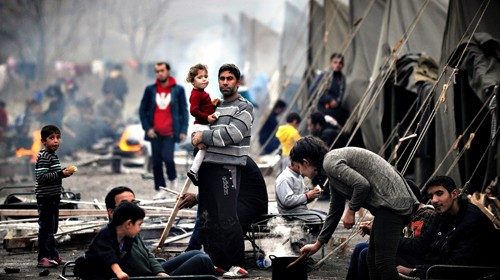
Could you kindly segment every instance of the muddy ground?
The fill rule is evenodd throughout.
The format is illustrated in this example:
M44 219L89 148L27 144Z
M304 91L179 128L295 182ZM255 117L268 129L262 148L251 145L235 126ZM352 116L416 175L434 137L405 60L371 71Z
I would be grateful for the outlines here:
M143 176L144 170L140 167L123 167L120 174L113 173L110 166L90 166L86 167L79 167L79 172L73 176L64 180L63 184L66 190L81 194L81 201L91 201L95 198L102 202L106 193L113 187L121 185L131 186L138 198L150 199L154 196L153 183L149 176ZM62 267L50 269L50 274L44 278L38 275L42 269L36 268L36 249L25 249L8 252L2 247L0 251L0 279L29 279L34 278L57 279ZM309 279L344 279L346 275L348 260L353 247L362 238L355 238L342 252L336 253L331 257L318 269L311 271L308 275ZM257 268L250 247L247 254L247 267L250 273L250 279L272 279L272 269L262 270ZM62 245L57 248L64 260L73 260L85 251L85 245L73 246ZM266 177L270 201L274 201L274 185L275 173ZM328 201L316 201L313 207L327 211L328 207ZM334 237L338 238L347 237L348 233L340 225ZM20 273L6 274L4 269L8 267L20 269ZM63 167L78 160L72 158L62 158ZM182 181L185 173L185 167L181 166L177 169ZM3 202L9 191L0 192L0 201ZM314 257L317 261L322 257L317 253ZM7 185L5 178L0 178L3 185ZM24 177L17 176L15 180L20 180ZM332 249L328 248L324 251L327 253ZM92 207L83 205L78 208ZM197 191L194 187L190 191ZM29 177L26 182L30 183Z

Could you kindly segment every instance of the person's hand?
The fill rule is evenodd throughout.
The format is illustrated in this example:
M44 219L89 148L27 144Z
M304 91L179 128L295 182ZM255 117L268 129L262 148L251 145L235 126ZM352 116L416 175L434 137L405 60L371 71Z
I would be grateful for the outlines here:
M211 101L214 106L218 106L220 104L221 100L219 98L215 98L211 100Z
M335 127L338 127L339 125L338 121L334 118L332 116L326 115L325 116L325 121Z
M124 273L126 272L120 271L122 272L117 272L116 274L116 278L119 280L128 280L129 278L128 274Z
M180 196L180 198L179 209L190 208L194 206L198 203L196 196L196 194L192 193L184 193L184 194Z
M168 277L169 275L167 273L161 272L156 275L157 276Z
M184 133L180 133L179 136L179 142L183 142L186 138L186 134Z
M413 272L414 269L410 268L400 265L399 264L396 268L399 274L400 273L405 275L409 275L412 271Z
M212 114L207 117L207 119L208 123L210 123L211 124L217 120L220 114L219 112L216 112Z
M351 229L355 223L355 211L348 209L344 215L343 219L342 220L343 224L346 229Z
M360 224L360 233L363 237L368 234L369 235L371 231L372 226L371 221L365 221Z
M70 171L72 170L69 170L66 168L62 170L62 174L63 173L65 177L68 177L72 175L74 173Z
M205 150L207 147L205 144L201 143L200 143L195 147L199 150Z
M128 274L125 273L121 268L118 263L114 263L111 265L111 269L116 276L117 279L120 280L128 280L129 278Z
M300 250L301 255L306 254L309 256L314 254L315 253L321 248L322 244L321 242L317 241L313 244L308 244L302 247Z
M193 146L197 147L197 145L201 143L202 139L202 132L200 131L195 131L197 132L193 132L191 141Z
M321 194L321 190L317 188L313 188L313 189L307 192L306 192L308 200L309 201L311 201L317 198Z
M152 139L157 137L157 135L153 128L150 128L147 132L147 136Z

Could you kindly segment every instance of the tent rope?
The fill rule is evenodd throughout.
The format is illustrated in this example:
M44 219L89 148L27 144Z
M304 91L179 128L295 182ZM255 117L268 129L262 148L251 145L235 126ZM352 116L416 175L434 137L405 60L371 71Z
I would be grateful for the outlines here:
M462 192L465 193L467 192L470 185L470 182L474 176L478 169L481 163L485 157L489 150L492 146L494 142L499 131L500 127L498 127L490 140L490 142L488 146L485 149L474 170L464 185Z
M308 67L305 72L305 76L302 80L298 88L294 94L292 99L285 110L279 118L278 123L284 123L286 117L290 112L300 96L300 93L305 89L306 83L311 77L313 73L312 66L319 60L321 52L319 52L314 55L311 66ZM262 153L264 149L274 137L275 134L278 128L276 127L274 130L264 142L261 146L258 154ZM306 51L301 54L301 58L306 55L308 51L312 46L313 42L308 42L307 46ZM332 26L335 19L333 15L327 23L327 29ZM280 91L278 99L280 99L286 90L290 83L286 83L286 87ZM337 9L334 9L334 15L338 14L338 6L333 6ZM277 149L270 154L274 155L277 154L280 149ZM259 131L262 129L264 122L261 122L259 129L255 131ZM293 73L295 74L298 68L299 67L294 67L295 71ZM263 120L265 120L268 118L269 114L267 114ZM316 29L318 33L321 29ZM309 21L312 20L310 16ZM326 42L323 42L324 45Z
M424 136L429 128L432 121L437 113L437 111L440 106L445 100L447 90L453 79L455 74L458 70L458 68L472 39L472 38L476 31L485 13L490 2L490 0L487 0L487 2L473 30L468 39L465 47L461 53L455 68L454 67L453 72L448 79L447 84L443 85L443 89L439 98L435 105L433 110L429 119L426 123L413 148L402 170L402 174L405 174L409 165L422 141ZM446 72L446 67L443 67L442 73ZM486 0L483 1L479 9L482 7Z
M489 102L485 102L482 107L478 112L470 123L468 127L464 130L464 132L457 137L449 149L447 153L443 158L439 164L435 169L431 175L427 180L424 185L426 185L431 179L431 178L435 176L452 152L453 151L455 151L459 149L459 144L463 137L463 135L467 133L471 128L473 123L475 123L480 114L484 109L488 103ZM487 115L487 112L480 123L481 124L483 123ZM480 126L480 124L476 129L475 133ZM488 100L492 98L491 95Z

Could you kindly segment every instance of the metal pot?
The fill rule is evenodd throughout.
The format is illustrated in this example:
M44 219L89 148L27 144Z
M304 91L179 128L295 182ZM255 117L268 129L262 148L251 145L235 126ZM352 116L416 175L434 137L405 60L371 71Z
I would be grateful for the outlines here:
M273 255L268 256L270 257L272 264L272 280L298 280L307 279L307 269L306 258L300 261L288 269L287 266L298 258L297 256L291 256L277 257Z

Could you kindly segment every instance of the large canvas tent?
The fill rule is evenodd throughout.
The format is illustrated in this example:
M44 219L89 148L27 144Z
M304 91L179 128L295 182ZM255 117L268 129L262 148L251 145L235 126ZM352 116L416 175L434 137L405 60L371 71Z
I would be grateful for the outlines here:
M439 0L422 1L418 0L399 1L389 0L350 0L346 6L339 1L312 1L306 10L311 18L307 44L295 29L294 35L284 40L290 30L286 28L283 34L279 69L282 77L291 77L293 68L293 79L300 88L282 96L287 102L300 95L299 107L303 112L310 103L311 95L305 92L303 84L310 78L309 74L328 67L328 57L333 52L343 52L346 57L344 72L347 77L347 89L343 103L352 114L347 133L360 129L365 147L386 157L407 175L414 175L419 183L424 183L432 173L450 175L461 185L469 181L471 188L483 188L496 174L495 165L490 164L495 160L496 153L487 153L486 147L491 144L490 150L495 149L496 139L492 140L492 130L496 129L492 114L480 125L472 123L477 114L491 114L494 103L488 104L500 77L498 70L500 28L500 2L488 0L459 1ZM400 123L394 141L388 137L397 122L401 121L399 114L406 109L415 120L419 127L403 127L408 123ZM407 136L407 133L415 133L415 139L406 143L409 152L398 151L395 144L399 138ZM464 145L468 137L466 127L477 126L475 142L469 150L464 150ZM423 80L415 77L432 68L432 78ZM444 84L448 84L447 95L441 105L440 97ZM461 134L465 134L456 151L451 149L455 141ZM309 49L307 65L302 69L304 49ZM306 13L294 12L289 8L288 15L292 17L303 17ZM293 60L298 61L298 67L289 68ZM458 72L450 77L456 65ZM412 150L417 148L421 151L414 154ZM288 50L294 50L292 56Z
M494 150L497 140L490 141L492 117L487 117L481 125L472 122L475 116L479 114L481 118L490 111L487 107L495 104L485 104L493 93L494 87L499 85L500 79L500 42L500 2L484 0L458 0L450 2L447 17L447 23L443 38L440 67L444 74L437 87L437 92L442 91L444 85L448 84L446 98L438 110L435 118L436 128L436 167L442 162L442 167L438 172L448 172L455 180L463 185L470 181L468 185L471 191L480 190L497 174L492 174L492 168L485 168L494 164L494 156L484 156L490 143L494 146L488 148ZM464 150L464 144L470 137L470 133L476 131L470 150ZM457 150L449 152L455 141L462 134L463 138ZM454 67L458 70L453 77ZM435 101L440 97L436 95ZM472 129L466 130L470 125ZM454 166L454 162L460 163Z

